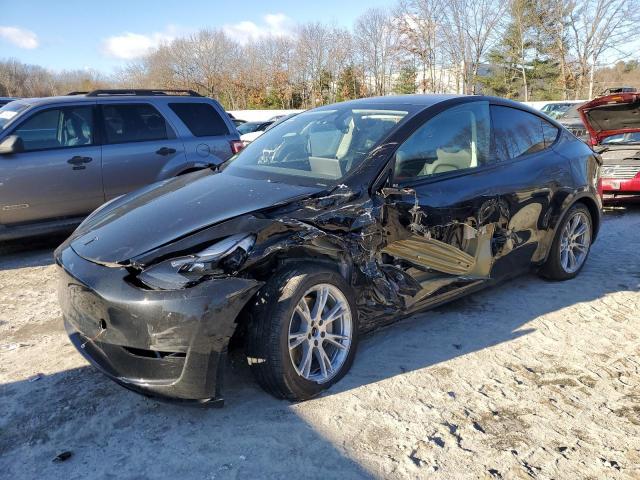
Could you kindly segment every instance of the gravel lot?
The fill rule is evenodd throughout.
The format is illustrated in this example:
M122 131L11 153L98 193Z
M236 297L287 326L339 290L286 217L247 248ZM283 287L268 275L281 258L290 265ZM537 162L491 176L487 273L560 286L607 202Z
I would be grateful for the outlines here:
M609 213L583 273L571 282L549 283L529 274L502 286L413 317L364 338L351 373L320 398L297 405L275 399L258 389L240 356L233 356L228 369L224 409L186 407L156 402L124 390L91 369L66 339L56 301L52 250L61 238L0 245L0 478L87 478L150 479L174 477L208 479L245 478L568 478L640 478L640 207ZM73 455L65 462L52 462L53 457L68 450Z

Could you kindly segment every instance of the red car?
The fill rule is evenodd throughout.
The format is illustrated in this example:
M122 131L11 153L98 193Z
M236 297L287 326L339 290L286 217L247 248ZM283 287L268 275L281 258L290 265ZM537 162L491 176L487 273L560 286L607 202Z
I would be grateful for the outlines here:
M611 198L630 195L640 195L640 93L620 93L597 98L585 104L578 109L589 134L591 144L597 152L601 154L603 161L601 172L601 185L603 193Z

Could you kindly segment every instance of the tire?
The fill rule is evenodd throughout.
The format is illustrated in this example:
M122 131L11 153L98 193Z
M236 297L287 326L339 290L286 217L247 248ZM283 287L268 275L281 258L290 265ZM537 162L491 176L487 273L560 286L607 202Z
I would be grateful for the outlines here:
M341 379L350 368L356 353L358 338L358 328L357 313L351 288L338 273L319 267L306 265L286 268L277 273L258 294L256 302L251 311L247 339L247 358L250 368L261 387L274 396L296 401L312 398ZM315 303L322 300L321 294L326 288L327 296L319 318L316 314ZM325 358L323 370L319 358ZM332 312L335 320L327 322ZM326 357L322 357L322 352L326 352Z
M551 280L567 280L576 277L585 264L589 254L593 235L593 221L590 213L587 207L581 203L576 203L569 210L563 219L558 228L548 256L546 261L540 270L540 274L544 277ZM571 239L572 223L578 218L586 227L585 234L577 239L578 242L582 241L586 249L580 257L579 261L572 267L570 255L567 253L568 257L563 257L563 245L566 245L567 233ZM577 259L575 252L579 252L578 248L572 249L574 258ZM580 227L574 229L579 231Z

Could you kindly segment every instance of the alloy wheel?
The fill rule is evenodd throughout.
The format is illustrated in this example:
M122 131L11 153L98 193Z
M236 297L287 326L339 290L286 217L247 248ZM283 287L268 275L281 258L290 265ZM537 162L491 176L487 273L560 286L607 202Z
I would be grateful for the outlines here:
M589 249L591 240L590 223L585 212L577 211L573 215L566 223L563 229L560 246L560 263L565 272L570 273L576 272L583 264L587 256Z
M325 383L332 379L340 370L346 361L351 343L353 330L351 310L348 301L343 293L336 286L329 284L318 284L309 289L302 297L296 306L289 323L288 342L290 359L298 375L310 381L318 383Z

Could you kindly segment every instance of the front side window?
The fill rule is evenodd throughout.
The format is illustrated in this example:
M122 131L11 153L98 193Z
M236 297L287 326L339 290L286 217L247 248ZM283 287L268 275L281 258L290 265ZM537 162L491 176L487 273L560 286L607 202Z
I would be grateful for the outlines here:
M114 104L102 104L102 111L104 126L106 143L111 144L137 142L157 140L164 140L168 138L166 122L164 118L152 105L146 104Z
M90 105L85 107L73 107L50 109L36 113L19 126L13 133L21 138L25 151L29 151L67 147L85 146L93 144L94 129L93 124L93 109Z
M400 182L428 177L452 171L477 168L487 163L489 158L490 138L490 123L489 104L485 102L470 102L450 108L430 119L413 133L396 151L395 166L395 180Z
M494 135L495 155L498 160L502 161L516 158L543 150L554 141L558 133L557 129L536 115L514 108L499 106L491 106ZM545 131L543 124L549 124Z
M227 164L224 171L234 174L254 178L263 178L278 181L327 185L338 181L357 168L367 157L374 147L378 145L409 112L380 108L356 108L345 106L336 106L302 113L275 126L250 144Z
M183 102L181 103L170 103L169 106L191 132L196 137L215 136L228 135L229 131L224 121L220 116L212 105L205 103L191 103Z

